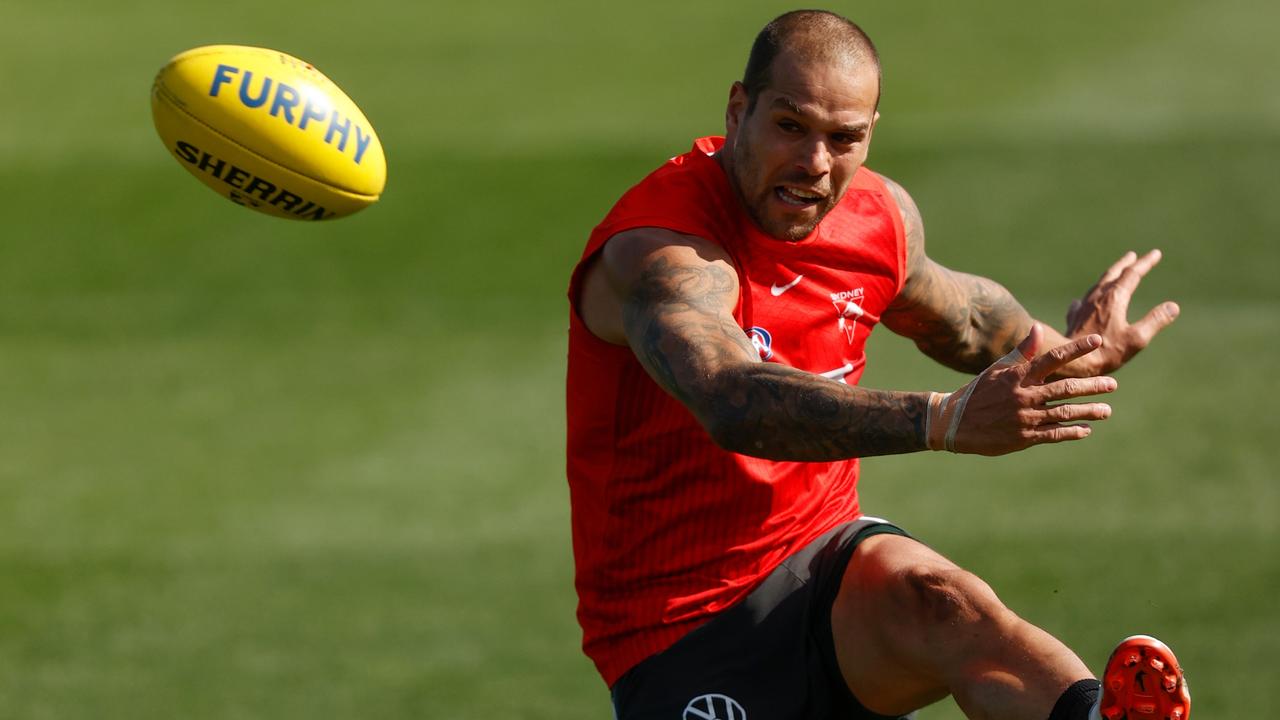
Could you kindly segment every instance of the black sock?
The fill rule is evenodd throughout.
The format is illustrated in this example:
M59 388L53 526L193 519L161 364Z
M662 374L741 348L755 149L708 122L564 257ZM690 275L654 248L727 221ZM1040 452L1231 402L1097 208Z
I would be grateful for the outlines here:
M1090 678L1078 681L1065 690L1056 703L1050 715L1048 720L1088 720L1089 712L1100 696L1101 684L1099 680Z

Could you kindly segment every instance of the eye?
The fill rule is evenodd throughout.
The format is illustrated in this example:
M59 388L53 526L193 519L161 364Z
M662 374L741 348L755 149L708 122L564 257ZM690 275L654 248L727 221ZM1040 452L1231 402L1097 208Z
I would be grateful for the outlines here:
M792 120L788 119L781 119L777 124L780 129L787 133L803 132L803 128L799 124Z
M863 137L859 134L845 133L837 133L832 136L833 142L841 146L846 147L854 145L861 141Z

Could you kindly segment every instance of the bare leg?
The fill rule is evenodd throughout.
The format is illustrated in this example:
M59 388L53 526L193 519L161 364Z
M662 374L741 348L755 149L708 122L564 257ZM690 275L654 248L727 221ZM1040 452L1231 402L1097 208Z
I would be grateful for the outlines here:
M850 562L832 611L832 627L840 670L854 695L870 710L887 715L905 714L951 694L968 718L1002 720L1046 720L1059 696L1074 682L1093 676L1079 658L1056 638L1024 621L1003 605L986 583L915 540L893 535L877 535L862 541Z

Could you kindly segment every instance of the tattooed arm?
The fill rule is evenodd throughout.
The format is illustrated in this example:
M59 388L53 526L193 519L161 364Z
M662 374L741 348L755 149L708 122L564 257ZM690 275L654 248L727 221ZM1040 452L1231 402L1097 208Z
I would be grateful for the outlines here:
M732 451L770 459L827 460L924 450L924 414L929 394L881 391L853 387L782 365L764 362L733 316L740 289L733 262L717 244L660 229L645 228L622 233L610 240L585 279L581 303L584 322L602 339L630 346L642 365L658 384L689 408L717 443Z
M989 279L944 268L926 256L923 223L915 202L899 184L882 177L900 210L907 238L907 277L902 291L882 316L884 326L914 341L921 351L943 364L963 372L979 372L1027 336L1033 324L1040 325L1046 343L1053 347L1095 333L1103 336L1103 347L1056 370L1058 376L1089 377L1116 370L1147 345L1156 334L1176 318L1180 310L1174 302L1161 303L1135 324L1127 321L1128 301L1143 276L1161 259L1156 249L1141 257L1131 252L1112 265L1082 299L1072 302L1065 335L1033 319L1006 288Z
M1062 402L1113 390L1116 384L1109 378L1047 382L1047 377L1095 349L1102 339L1094 334L1038 354L1043 332L1033 331L1020 347L1019 359L992 365L959 392L950 394L893 392L854 387L775 363L765 363L732 316L741 290L731 258L716 244L661 229L643 228L614 235L585 274L577 311L589 330L605 341L629 346L651 377L692 412L717 443L734 452L777 460L828 460L938 449L998 456L1037 444L1081 439L1090 433L1086 426L1067 423L1104 419L1111 411L1105 404ZM939 445L940 432L950 437Z

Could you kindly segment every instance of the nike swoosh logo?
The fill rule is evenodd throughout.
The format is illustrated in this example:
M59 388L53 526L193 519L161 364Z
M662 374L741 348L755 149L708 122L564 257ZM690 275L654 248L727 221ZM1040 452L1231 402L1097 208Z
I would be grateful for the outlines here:
M771 294L775 297L779 296L796 286L803 280L804 276L799 274L795 279L785 285L781 286L774 284L771 287Z

